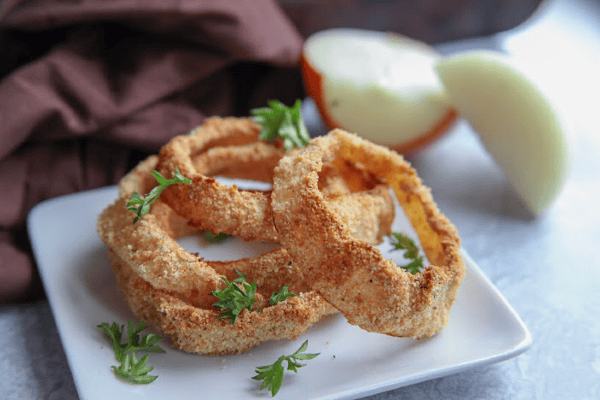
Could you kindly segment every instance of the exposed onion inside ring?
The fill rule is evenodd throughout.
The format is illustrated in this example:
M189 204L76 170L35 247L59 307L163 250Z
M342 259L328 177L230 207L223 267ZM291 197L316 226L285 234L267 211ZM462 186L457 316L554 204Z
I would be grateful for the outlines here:
M299 271L308 284L342 312L349 322L366 330L401 337L428 337L438 332L447 324L448 316L465 272L465 267L460 255L460 239L455 228L437 208L428 189L407 162L397 153L340 130L334 130L326 136L313 139L307 147L283 158L275 170L272 200L274 220L282 244L292 256ZM386 182L392 189L418 235L424 251L431 265L420 273L413 275L400 268L390 260L384 258L380 250L354 236L334 212L319 189L319 173L324 165L339 164L345 162L361 164L366 171Z

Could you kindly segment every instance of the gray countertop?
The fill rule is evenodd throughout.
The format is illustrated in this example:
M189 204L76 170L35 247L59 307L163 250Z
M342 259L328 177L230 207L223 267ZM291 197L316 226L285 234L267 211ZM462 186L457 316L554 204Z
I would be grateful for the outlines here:
M485 150L468 124L462 121L447 135L411 162L432 192L439 207L458 228L465 249L519 314L531 332L533 343L528 351L508 361L416 384L369 397L374 400L409 399L600 399L600 263L597 253L600 231L600 125L598 106L600 51L600 7L596 2L556 0L547 2L532 19L517 29L487 38L446 44L439 48L447 54L466 49L489 48L508 52L528 61L548 84L573 124L576 140L573 164L569 180L553 206L541 216L532 217L523 206L499 168ZM0 311L0 399L78 399L77 393L48 302L41 301L29 304L2 306Z

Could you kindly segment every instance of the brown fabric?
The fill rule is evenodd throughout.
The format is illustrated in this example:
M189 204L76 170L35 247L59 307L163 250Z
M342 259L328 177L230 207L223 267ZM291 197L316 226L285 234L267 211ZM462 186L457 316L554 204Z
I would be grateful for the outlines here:
M143 1L107 0L3 0L0 6L0 113L0 302L29 298L35 275L24 226L27 213L34 205L48 198L116 183L136 162L150 152L154 152L173 136L185 133L211 115L246 115L250 108L263 105L270 98L277 98L290 104L303 93L297 64L303 40L274 0L201 0L149 0Z

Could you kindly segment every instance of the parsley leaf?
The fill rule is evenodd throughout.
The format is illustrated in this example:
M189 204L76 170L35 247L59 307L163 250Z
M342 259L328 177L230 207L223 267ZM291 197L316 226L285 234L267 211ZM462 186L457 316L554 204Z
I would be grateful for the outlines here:
M173 184L180 183L191 184L191 180L184 177L179 171L176 167L174 174L173 179L165 179L160 173L156 171L151 172L159 184L150 191L144 199L137 192L133 192L127 205L127 209L137 214L133 222L135 225L136 222L150 211L150 207L159 197L164 190L169 186Z
M140 384L147 384L152 382L159 377L155 375L146 375L154 369L154 367L150 367L146 365L149 358L149 354L145 354L139 361L133 352L126 356L119 367L114 366L110 367L113 368L115 375L121 379L131 383Z
M139 335L147 327L144 321L141 321L136 328L134 320L128 320L126 343L122 343L123 333L124 326L120 326L115 323L111 325L107 323L103 323L97 326L102 329L107 339L112 345L116 360L122 364L118 367L112 366L116 376L131 383L146 384L155 380L158 376L150 376L146 374L155 368L146 366L149 357L148 353L138 360L134 352L141 351L159 353L165 353L165 351L156 345L163 338L155 334Z
M254 116L254 120L263 126L263 128L260 134L260 139L272 142L279 137L284 138L284 147L287 152L293 147L303 148L310 142L310 137L307 129L301 116L301 102L298 98L292 107L288 107L277 100L269 100L268 107L256 108L249 111Z
M284 285L278 292L274 292L271 296L269 302L270 305L274 305L281 301L285 301L284 300L289 297L293 297L297 296L293 293L288 292L288 289L289 285Z
M246 276L238 270L234 270L239 277L232 282L225 277L221 277L227 284L226 288L222 290L217 290L210 293L219 299L219 300L212 305L228 311L221 313L220 318L230 318L230 324L233 325L237 318L244 308L248 309L248 311L252 311L251 306L256 300L255 297L257 283L255 280L250 284L246 283ZM241 289L236 283L243 285L244 290Z
M223 241L232 236L228 234L224 233L214 234L208 230L204 232L204 238L209 242L214 244L223 242Z
M300 364L298 361L308 360L316 358L320 353L302 353L307 349L308 343L307 339L296 352L289 356L282 356L278 358L276 362L270 365L258 367L255 369L256 376L252 377L253 380L264 380L260 387L260 390L266 389L270 391L273 397L277 394L281 387L283 382L284 372L283 362L287 360L287 369L297 373L297 368L304 367L306 364Z
M419 252L419 248L415 244L413 240L407 236L400 233L393 232L392 234L396 241L395 243L392 243L396 250L406 250L404 258L412 260L409 264L405 266L400 267L404 269L413 274L418 273L423 267L423 256L418 256Z

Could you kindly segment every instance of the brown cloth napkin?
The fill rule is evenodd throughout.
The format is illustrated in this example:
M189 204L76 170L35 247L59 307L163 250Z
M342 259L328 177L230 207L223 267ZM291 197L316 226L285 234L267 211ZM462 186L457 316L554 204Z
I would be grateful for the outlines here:
M297 63L303 40L275 0L147 0L143 1L123 0L5 0L0 3L0 166L0 302L16 301L42 295L27 238L25 222L28 211L40 201L65 194L114 184L145 155L155 151L173 136L185 133L211 115L247 115L249 108L262 106L272 97L289 104L303 95Z

